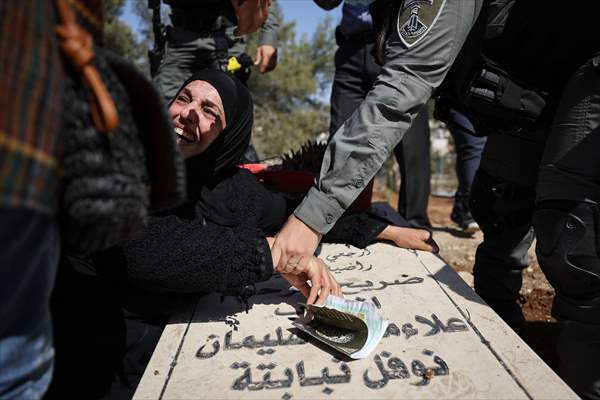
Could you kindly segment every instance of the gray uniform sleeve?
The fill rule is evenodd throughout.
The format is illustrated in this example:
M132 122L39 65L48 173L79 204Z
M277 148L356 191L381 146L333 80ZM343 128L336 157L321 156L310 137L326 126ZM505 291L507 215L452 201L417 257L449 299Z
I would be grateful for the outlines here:
M319 178L294 213L302 221L320 233L326 233L356 198L380 168L408 129L419 110L430 98L434 89L440 85L463 44L480 11L482 0L438 0L445 1L436 20L425 35L409 48L401 40L395 23L386 44L385 63L373 87L359 107L335 134L326 151Z
M278 45L278 33L279 23L276 10L278 6L274 0L270 8L267 18L263 24L260 31L258 43L260 45L268 45L272 46L276 48Z

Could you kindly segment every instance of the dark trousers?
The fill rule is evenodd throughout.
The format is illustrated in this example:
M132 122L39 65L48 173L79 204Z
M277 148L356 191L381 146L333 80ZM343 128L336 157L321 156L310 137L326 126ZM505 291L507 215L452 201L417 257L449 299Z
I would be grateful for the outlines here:
M55 218L39 212L23 208L12 208L0 207L0 399L40 399L48 387L52 376L54 355L52 340L49 304L50 293L53 287L58 261L60 242L57 222Z
M419 225L429 225L429 220L427 214L427 207L430 188L430 137L427 108L423 108L402 140L394 150L395 157L400 167L402 179L399 196L398 211L409 223ZM373 46L373 41L366 37L347 39L340 44L335 56L335 73L331 97L331 113L330 136L331 138L360 104L372 87L381 67L376 64L371 54Z
M76 398L119 400L132 398L148 362L159 340L167 317L141 318L123 309L131 294L121 265L110 265L111 270L99 275L95 265L89 258L68 256L62 253L51 304L56 355L56 361L53 380L44 400ZM159 301L152 303L148 301L148 309L159 309Z
M456 172L458 183L456 194L457 197L469 195L475 174L479 166L483 149L486 142L486 137L478 137L467 133L467 129L474 130L473 126L466 116L454 110L450 110L450 118L456 124L448 124L448 128L454 140L456 155ZM466 129L460 128L465 127Z

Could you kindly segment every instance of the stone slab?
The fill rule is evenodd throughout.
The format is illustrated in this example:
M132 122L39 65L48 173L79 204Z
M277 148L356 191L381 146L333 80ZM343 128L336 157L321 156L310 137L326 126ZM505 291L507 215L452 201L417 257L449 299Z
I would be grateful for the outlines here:
M344 245L323 245L321 254L342 286L346 297L376 300L381 306L381 311L391 322L385 337L369 357L362 360L340 360L337 355L292 327L290 319L297 316L293 305L304 299L279 276L257 286L258 295L251 298L249 313L236 298L213 295L201 297L193 311L181 315L166 328L135 395L135 399L368 399L476 398L481 399L568 399L577 397L570 389L475 293L442 259L430 253L410 251L379 243L362 250Z

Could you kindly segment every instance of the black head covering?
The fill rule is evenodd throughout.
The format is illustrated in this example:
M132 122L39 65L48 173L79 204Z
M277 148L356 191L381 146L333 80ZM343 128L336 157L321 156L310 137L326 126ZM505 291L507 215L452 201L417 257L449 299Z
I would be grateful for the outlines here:
M227 200L232 198L231 191L236 189L226 184L219 184L238 171L236 166L249 145L250 141L253 122L253 101L247 88L234 76L218 70L203 70L193 75L185 81L177 93L174 99L185 86L196 80L204 81L214 86L221 98L224 108L226 127L209 146L204 152L186 160L186 166L188 193L188 203L195 203L195 210L206 218L222 225L231 226L240 224L235 215L235 210L231 208Z

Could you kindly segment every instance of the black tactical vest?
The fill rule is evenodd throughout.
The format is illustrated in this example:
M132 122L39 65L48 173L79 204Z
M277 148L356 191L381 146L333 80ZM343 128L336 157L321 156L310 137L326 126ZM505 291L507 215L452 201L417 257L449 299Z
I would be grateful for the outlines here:
M506 131L543 129L550 124L563 90L570 76L582 65L600 50L600 31L597 26L600 15L600 2L586 0L574 1L567 5L563 2L542 0L490 0L485 3L478 19L445 80L436 93L436 117L448 123L448 109L454 108L468 116L474 124L477 134L486 134Z

